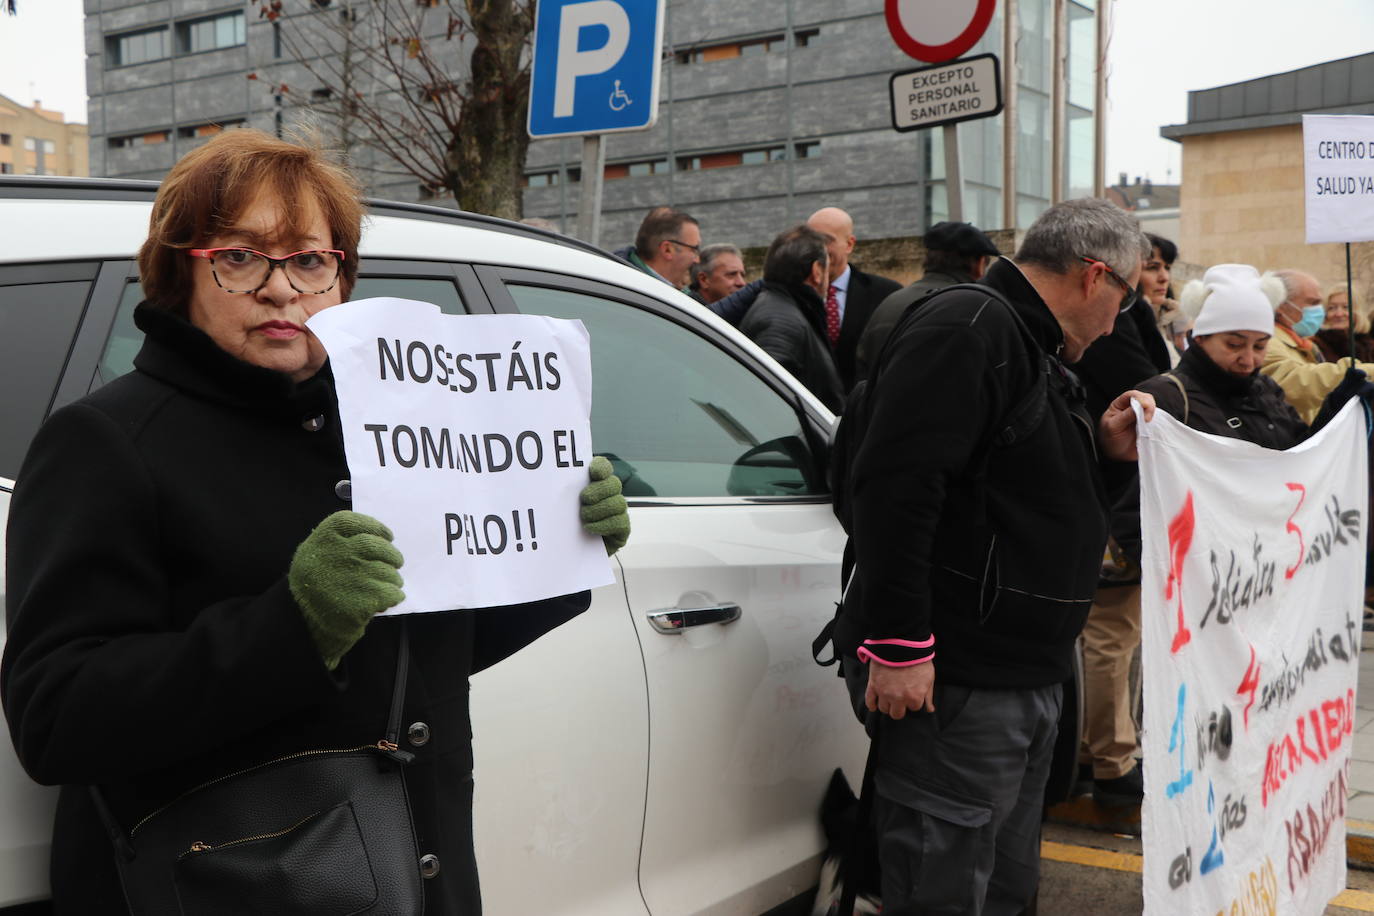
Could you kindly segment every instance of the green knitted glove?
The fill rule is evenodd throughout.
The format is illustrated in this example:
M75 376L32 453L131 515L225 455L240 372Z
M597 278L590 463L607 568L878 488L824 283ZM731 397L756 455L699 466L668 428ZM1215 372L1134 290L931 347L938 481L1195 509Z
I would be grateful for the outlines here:
M327 668L334 671L344 654L359 640L372 617L403 601L402 578L397 570L403 565L403 555L391 544L392 532L374 517L350 511L337 511L323 520L297 548L288 572L288 584Z
M581 491L580 498L582 505L580 512L584 529L603 538L608 556L613 555L627 543L630 527L627 503L623 496L621 481L612 472L612 466L609 460L603 456L595 456L589 468L589 476L593 482Z

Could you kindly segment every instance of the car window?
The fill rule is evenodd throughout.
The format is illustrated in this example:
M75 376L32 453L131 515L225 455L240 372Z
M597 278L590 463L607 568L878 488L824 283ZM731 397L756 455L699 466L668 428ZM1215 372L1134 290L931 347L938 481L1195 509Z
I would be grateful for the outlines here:
M583 321L590 333L593 370L592 438L595 451L612 459L630 497L796 496L824 492L811 470L815 466L796 411L784 398L730 354L694 331L647 310L583 293L510 283L508 289L521 311Z
M0 438L0 477L15 478L29 443L45 417L61 374L91 286L90 280L73 280L62 282L41 282L0 285L0 426L5 432Z
M395 297L432 303L440 306L444 314L459 315L467 313L452 280L441 279L391 277L359 277L350 298L354 300L378 297Z
M130 281L124 288L110 335L97 368L95 388L133 370L133 360L142 343L143 335L133 322L133 310L144 299L140 282ZM466 314L453 281L449 279L394 277L360 277L355 284L351 299L357 299L387 296L420 300L437 304L447 314Z

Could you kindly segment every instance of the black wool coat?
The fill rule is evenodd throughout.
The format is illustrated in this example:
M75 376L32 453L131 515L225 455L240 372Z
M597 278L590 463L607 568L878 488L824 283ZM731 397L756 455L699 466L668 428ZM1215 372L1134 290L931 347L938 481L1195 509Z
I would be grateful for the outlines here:
M740 322L739 329L799 380L831 410L837 413L843 409L844 389L825 335L824 303L813 288L802 286L792 289L771 281L764 281L759 295Z
M147 336L133 373L54 413L39 432L23 465L10 508L6 606L9 634L0 674L5 715L21 762L37 782L62 785L54 831L51 868L55 911L60 914L125 914L111 847L85 786L98 783L124 829L197 783L296 751L373 744L384 734L394 677L397 641L406 628L413 651L402 726L424 721L431 737L421 746L401 744L417 758L405 771L420 852L439 856L440 873L425 884L427 914L480 913L471 829L472 761L467 678L587 608L588 592L521 607L376 619L334 672L326 670L285 581L296 545L328 514L348 506L336 484L349 477L329 368L303 383L235 359L182 319L141 306L134 317Z

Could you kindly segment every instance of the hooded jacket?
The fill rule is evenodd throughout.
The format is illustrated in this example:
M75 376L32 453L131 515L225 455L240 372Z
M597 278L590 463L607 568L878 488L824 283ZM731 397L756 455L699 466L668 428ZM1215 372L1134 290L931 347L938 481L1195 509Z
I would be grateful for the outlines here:
M404 772L421 853L438 855L441 873L424 883L427 914L480 913L471 829L472 757L467 678L586 609L588 592L510 608L375 619L333 673L326 669L285 581L296 546L327 514L350 507L339 483L349 477L329 366L304 383L236 359L183 319L144 305L134 315L146 338L132 372L52 415L36 436L19 476L9 515L6 606L9 634L0 675L5 713L19 758L36 782L61 785L50 864L56 913L125 914L111 843L84 787L98 783L124 830L195 784L297 751L373 744L383 735L394 680L397 640L408 630L412 653L403 722L429 725L428 741L403 746L417 756Z
M1046 369L1045 356L1056 357L1065 342L1060 326L1032 285L1011 261L994 263L982 282L1002 293L1030 333L1029 341L1007 307L975 289L939 294L898 330L869 397L871 414L851 467L852 540L857 572L835 630L836 650L853 656L866 639L923 643L931 638L940 681L974 687L1027 688L1058 684L1069 678L1073 646L1093 599L1107 533L1107 496L1096 458L1095 428L1084 410L1081 388L1068 370L1053 359L1043 418L1025 438L1007 447L992 447L991 436Z

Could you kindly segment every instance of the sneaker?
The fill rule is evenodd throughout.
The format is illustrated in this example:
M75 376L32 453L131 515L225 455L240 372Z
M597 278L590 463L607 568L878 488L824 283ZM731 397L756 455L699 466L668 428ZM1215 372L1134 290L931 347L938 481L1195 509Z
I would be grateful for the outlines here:
M1143 799L1143 779L1141 767L1138 765L1120 777L1109 779L1094 778L1092 791L1094 802L1105 807L1132 807L1139 806Z

